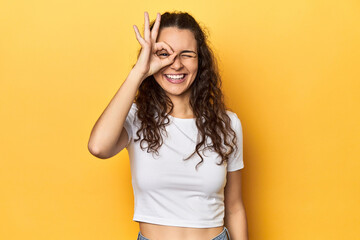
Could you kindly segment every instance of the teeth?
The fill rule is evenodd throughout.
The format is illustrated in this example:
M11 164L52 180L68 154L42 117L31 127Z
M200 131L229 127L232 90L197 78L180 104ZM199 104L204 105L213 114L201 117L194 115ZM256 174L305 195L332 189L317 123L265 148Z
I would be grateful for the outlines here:
M183 74L179 75L166 75L166 77L173 79L180 79L184 78L185 75Z

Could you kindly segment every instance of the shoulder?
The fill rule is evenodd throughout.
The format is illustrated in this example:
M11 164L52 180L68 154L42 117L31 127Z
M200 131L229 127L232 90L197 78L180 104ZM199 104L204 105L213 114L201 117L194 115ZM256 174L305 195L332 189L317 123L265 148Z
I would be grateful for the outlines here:
M230 110L226 110L227 115L229 116L231 120L235 120L233 119L238 118L237 114L234 112Z
M128 122L132 124L135 123L135 119L137 118L137 114L138 108L135 102L133 102L127 115L126 120Z
M232 128L241 128L241 124L242 125L240 120L237 114L236 113L229 110L226 110L226 112L229 117L231 121L231 124Z
M137 105L134 101L131 106L129 111L129 115L134 116L138 109Z
M133 102L131 106L131 109L137 110L138 108L137 104L134 102Z

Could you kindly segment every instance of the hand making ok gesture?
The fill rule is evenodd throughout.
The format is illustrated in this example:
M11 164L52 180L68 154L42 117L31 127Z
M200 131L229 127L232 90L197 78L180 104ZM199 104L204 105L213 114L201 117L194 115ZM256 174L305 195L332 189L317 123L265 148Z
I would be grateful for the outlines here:
M134 67L143 77L143 79L154 74L164 67L171 64L176 56L170 46L164 42L156 42L159 30L161 15L158 13L152 30L150 31L149 21L149 17L148 12L144 12L145 19L144 34L144 38L142 38L136 25L133 25L135 31L136 37L142 48L140 54L136 63ZM170 55L166 58L160 58L156 53L162 49L166 50Z

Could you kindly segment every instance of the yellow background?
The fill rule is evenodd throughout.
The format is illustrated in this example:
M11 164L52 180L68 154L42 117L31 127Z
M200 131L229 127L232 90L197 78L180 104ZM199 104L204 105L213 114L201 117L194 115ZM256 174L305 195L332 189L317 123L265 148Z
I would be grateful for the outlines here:
M0 215L0 239L88 239L136 239L139 224L132 221L133 201L129 160L126 150L108 160L97 159L88 152L87 144L91 128L124 80L135 61L139 47L132 25L143 27L143 12L148 10L152 21L157 12L176 10L188 11L203 25L207 26L213 47L219 59L223 81L223 89L228 107L237 113L243 124L244 144L243 197L248 216L249 234L251 240L360 239L360 147L360 93L360 3L354 0L338 1L303 0L293 1L152 1L56 0L12 1L1 0L0 5L0 105L1 122Z

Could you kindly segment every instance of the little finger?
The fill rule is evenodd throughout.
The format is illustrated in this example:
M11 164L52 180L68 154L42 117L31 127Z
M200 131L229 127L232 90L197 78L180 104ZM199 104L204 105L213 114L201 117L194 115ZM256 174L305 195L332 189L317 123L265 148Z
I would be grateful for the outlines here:
M145 40L150 42L151 38L150 40L150 35L149 20L149 16L148 12L145 12L144 15L145 19L144 34L144 38Z

